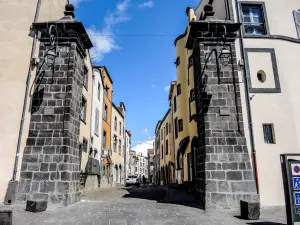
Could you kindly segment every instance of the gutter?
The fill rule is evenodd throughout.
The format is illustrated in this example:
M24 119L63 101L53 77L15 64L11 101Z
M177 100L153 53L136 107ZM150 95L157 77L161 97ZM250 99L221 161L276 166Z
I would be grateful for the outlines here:
M29 89L31 77L32 64L32 60L36 49L37 38L38 38L37 32L35 32L32 45L30 60L29 65L27 78L26 83L25 94L23 104L22 116L21 118L19 132L18 138L17 149L15 159L13 172L12 181L15 181L16 179L17 170L19 158L20 149L22 138L24 124L26 108L28 96ZM41 5L41 0L37 0L37 5L33 23L36 23L38 19L40 9Z
M253 124L250 98L249 91L248 77L247 74L249 74L245 65L243 66L244 78L245 95L247 112L249 129L250 143L251 150L252 154L252 160L254 177L258 195L259 193L258 175L257 168L256 153L254 137ZM240 46L241 56L244 62L245 62L245 53L243 36L243 32L239 28L239 38ZM238 0L235 0L236 8L237 22L241 24L240 12L240 8L238 2Z

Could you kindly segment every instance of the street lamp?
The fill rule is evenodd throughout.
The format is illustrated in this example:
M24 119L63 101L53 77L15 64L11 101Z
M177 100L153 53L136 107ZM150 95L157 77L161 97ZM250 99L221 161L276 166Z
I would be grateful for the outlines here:
M220 62L221 60L222 65L227 66L229 64L230 60L230 58L231 54L229 50L225 48L224 47L221 51L220 55L219 56Z

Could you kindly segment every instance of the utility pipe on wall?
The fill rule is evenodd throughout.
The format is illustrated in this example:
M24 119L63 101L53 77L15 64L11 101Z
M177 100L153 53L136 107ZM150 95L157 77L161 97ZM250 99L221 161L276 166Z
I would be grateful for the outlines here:
M30 60L29 65L28 73L26 83L25 94L23 104L22 116L21 118L19 132L18 138L17 149L15 159L13 172L12 181L15 181L16 179L17 170L19 157L20 149L22 138L23 129L24 125L25 115L27 103L29 89L31 77L32 64L32 60L36 49L37 35L37 33L35 32L32 45ZM40 9L41 5L41 0L38 0L35 14L34 19L34 23L36 23L38 19Z
M249 129L250 143L251 150L252 154L252 157L253 171L256 184L257 192L259 195L259 190L258 177L257 168L256 153L254 137L253 124L250 98L249 91L248 77L247 74L249 74L245 65L243 67L244 78L245 96L247 112ZM240 28L239 33L239 38L240 46L241 56L244 62L245 62L245 54L243 37L243 33ZM239 23L241 23L240 12L240 8L238 2L238 0L235 0L236 9L237 21Z

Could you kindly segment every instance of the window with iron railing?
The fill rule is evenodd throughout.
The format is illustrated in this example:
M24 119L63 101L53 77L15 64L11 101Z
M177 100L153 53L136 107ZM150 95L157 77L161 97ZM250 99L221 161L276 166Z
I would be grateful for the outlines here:
M261 5L251 5L245 4L247 5L242 5L243 20L244 30L245 34L259 35L263 35L267 34L266 26L266 22L264 17L263 6Z

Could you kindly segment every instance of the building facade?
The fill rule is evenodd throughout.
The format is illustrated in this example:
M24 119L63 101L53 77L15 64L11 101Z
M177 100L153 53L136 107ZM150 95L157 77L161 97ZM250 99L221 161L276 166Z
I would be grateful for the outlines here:
M172 116L171 109L169 109L162 120L161 121L159 128L158 126L160 141L160 181L161 185L167 185L175 182L175 158L173 128L173 120Z
M240 39L235 41L236 59L238 65L239 85L241 92L241 103L248 149L253 164L257 171L256 180L262 206L285 205L283 186L281 173L280 154L289 153L299 153L299 135L298 118L299 104L298 89L296 84L298 79L297 72L300 61L298 56L300 48L300 22L299 1L291 0L287 2L265 0L263 1L229 1L228 7L224 7L216 1L211 4L215 10L215 18L226 19L233 21L242 23L240 30ZM196 17L200 18L205 3L201 3L196 10ZM286 57L287 51L290 57ZM272 177L268 171L272 171Z
M159 130L161 122L162 121L158 121L158 122L155 129L155 138L153 146L154 146L154 161L155 167L154 165L155 180L154 178L155 182L156 185L160 185L160 175L161 177L160 170L161 172L160 167L160 128Z
M65 5L67 4L68 0L63 0L43 1L39 0L33 1L29 0L21 1L0 1L0 17L3 22L0 26L1 33L6 35L1 35L0 40L0 45L3 53L0 57L0 77L1 82L0 87L0 93L4 96L9 96L9 100L5 98L0 99L1 117L0 121L4 128L0 132L0 141L3 145L1 152L2 156L0 160L0 171L7 171L2 173L0 181L0 201L4 200L8 184L10 180L19 180L23 151L26 145L26 141L28 136L30 120L30 97L28 93L25 103L24 100L26 84L28 84L29 89L32 85L35 78L36 70L36 65L32 63L32 58L38 58L39 45L39 41L34 38L34 31L30 32L30 28L33 22L43 22L53 20L58 20L64 16ZM13 175L17 149L18 149L18 160L15 171ZM23 127L19 128L22 121L22 108L24 112L23 123ZM14 59L18 58L17 67ZM52 11L48 11L51 4Z
M129 163L129 175L137 175L137 165L138 159L135 151L130 151L129 156L130 154Z
M141 181L143 181L143 178L148 178L148 161L147 157L143 156L142 153L138 153L136 157L137 157L137 162L136 166L137 170L136 174Z
M125 130L125 158L124 156L125 164L124 162L125 168L125 178L127 178L130 173L130 158L131 142L131 132L129 130Z
M112 153L111 144L111 134L112 106L112 98L113 86L113 82L106 68L107 67L102 66L98 68L102 76L104 87L104 93L103 106L102 111L103 109L102 134L101 133L102 141L102 148L101 155L103 162L101 166L101 183L104 186L108 184L108 185L112 185L113 181L112 172L113 171L111 157Z
M154 149L148 149L147 152L148 152L147 156L148 160L148 177L149 183L153 183L154 181L153 182L154 176Z
M125 138L124 140L125 134L124 126L125 122L125 109L121 103L121 106L119 107L114 104L111 105L113 105L112 112L112 121L113 119L112 125L111 138L112 154L111 158L113 167L113 180L114 184L122 184L124 181L124 165L125 147L124 149L125 143Z

